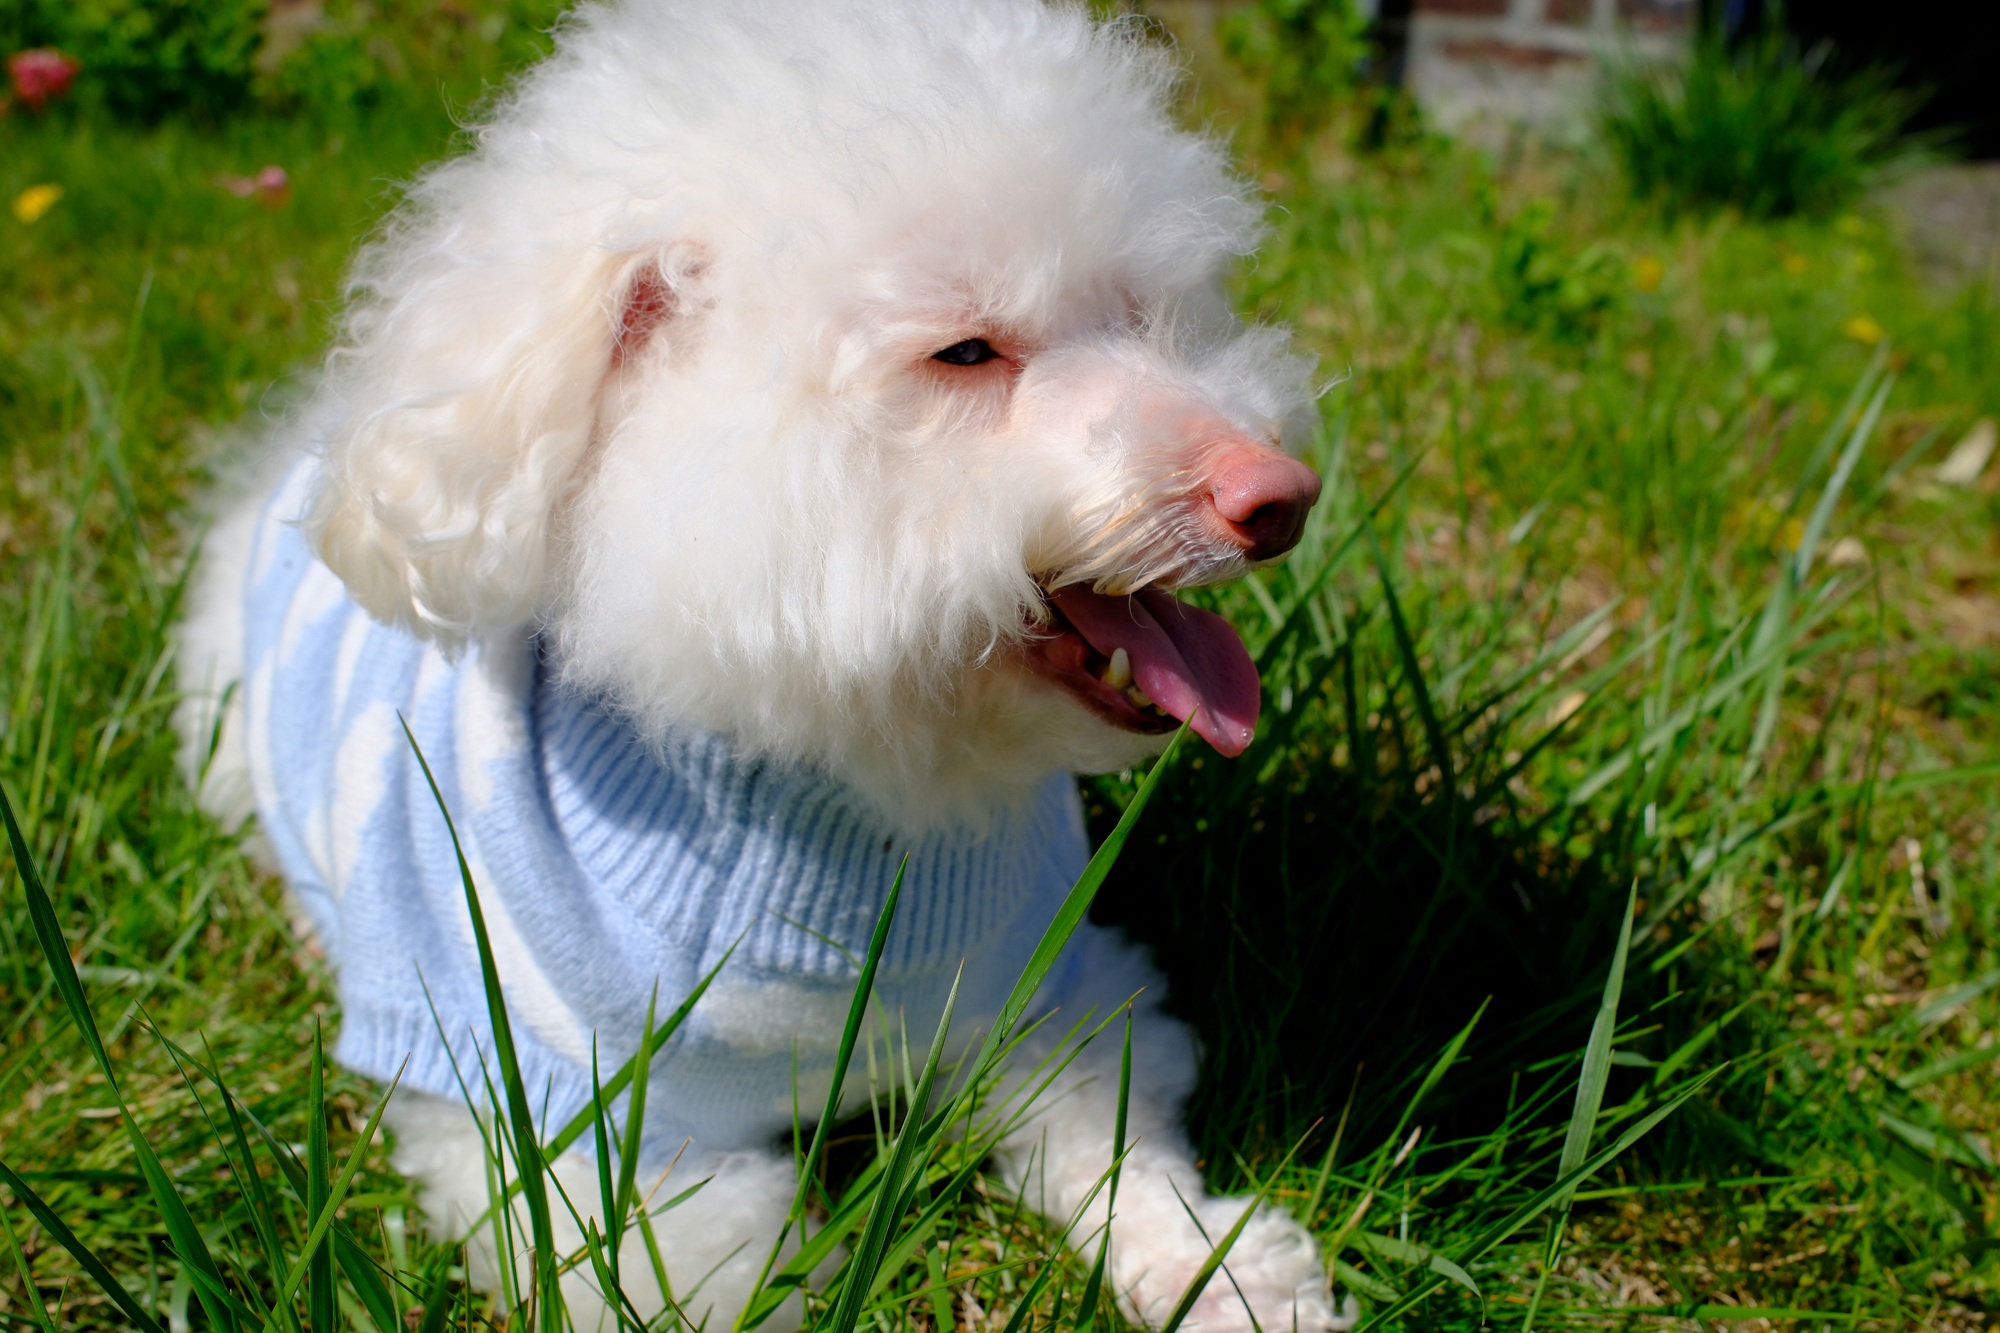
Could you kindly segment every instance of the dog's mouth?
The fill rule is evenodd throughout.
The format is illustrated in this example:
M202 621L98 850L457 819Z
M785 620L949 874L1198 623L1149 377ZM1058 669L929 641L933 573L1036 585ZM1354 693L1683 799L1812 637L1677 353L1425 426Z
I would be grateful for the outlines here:
M1149 734L1168 732L1185 720L1222 755L1233 757L1245 751L1253 737L1260 706L1259 676L1237 632L1221 617L1182 602L1163 590L1148 588L1131 595L1101 595L1078 585L1044 593L1050 624L1029 644L1028 661L1104 720L1127 730Z

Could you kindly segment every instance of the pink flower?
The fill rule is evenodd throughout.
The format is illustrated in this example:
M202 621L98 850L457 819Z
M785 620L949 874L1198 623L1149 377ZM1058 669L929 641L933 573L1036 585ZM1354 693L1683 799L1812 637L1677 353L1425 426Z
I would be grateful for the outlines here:
M253 177L227 175L217 176L215 184L240 198L254 198L267 207L278 207L289 200L291 189L288 174L281 166L267 165Z
M288 175L282 167L275 165L268 165L260 171L255 179L255 191L260 200L268 206L275 207L285 202L290 197L290 184Z
M38 48L18 52L8 58L6 63L16 95L32 110L39 112L50 101L65 95L81 66L77 61L50 48Z

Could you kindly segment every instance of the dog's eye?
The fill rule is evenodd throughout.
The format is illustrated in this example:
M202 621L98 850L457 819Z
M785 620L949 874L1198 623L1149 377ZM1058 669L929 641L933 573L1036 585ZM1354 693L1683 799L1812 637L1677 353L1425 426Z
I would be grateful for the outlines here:
M934 354L933 359L947 364L961 366L976 366L994 359L999 355L986 340L974 338L956 343Z

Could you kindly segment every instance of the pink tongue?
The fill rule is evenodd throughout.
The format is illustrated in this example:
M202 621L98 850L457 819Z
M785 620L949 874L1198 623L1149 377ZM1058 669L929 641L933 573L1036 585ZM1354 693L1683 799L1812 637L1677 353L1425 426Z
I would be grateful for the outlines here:
M1108 656L1121 647L1128 653L1136 685L1165 712L1184 721L1193 716L1193 730L1225 756L1234 757L1247 748L1253 736L1260 707L1259 679L1255 666L1234 629L1221 617L1183 603L1164 591L1149 588L1130 596L1106 596L1077 585L1055 591L1050 596L1067 620L1096 651Z

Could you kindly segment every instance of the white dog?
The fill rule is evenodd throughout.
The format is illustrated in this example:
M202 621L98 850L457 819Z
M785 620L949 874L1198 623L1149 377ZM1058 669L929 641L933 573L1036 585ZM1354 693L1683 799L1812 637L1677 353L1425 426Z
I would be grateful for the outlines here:
M1231 628L1170 591L1233 577L1294 545L1320 483L1277 444L1306 402L1306 369L1277 330L1241 328L1225 308L1220 275L1254 244L1258 212L1214 145L1169 123L1170 61L1135 29L1029 0L622 0L581 6L466 154L426 174L360 260L343 342L257 488L220 518L182 645L183 733L209 809L258 828L340 974L342 1062L384 1080L405 1063L395 1157L443 1228L487 1210L487 1180L476 1120L491 1041L452 843L397 720L406 716L456 822L489 919L529 1085L555 1125L588 1100L593 1041L609 1069L635 1050L649 994L670 1006L734 946L716 984L655 1064L645 1141L655 1170L685 1144L680 1177L713 1182L658 1222L671 1281L719 1326L738 1310L792 1198L791 1164L770 1146L823 1093L860 954L900 858L911 868L876 1000L926 1033L962 960L961 1033L989 1019L1087 856L1073 775L1142 763L1181 719L1224 756L1248 745L1259 709L1256 670ZM1144 990L1111 1280L1133 1318L1161 1321L1211 1249L1246 1203L1206 1196L1177 1116L1196 1068L1188 1032L1156 1010L1162 986L1128 947L1086 925L1040 995L1070 1020ZM1261 1209L1192 1316L1203 1331L1339 1327L1317 1245L1293 1219ZM1118 1057L1090 1048L1001 1158L1051 1217L1075 1211L1110 1164ZM588 1161L559 1164L579 1204L597 1197Z

